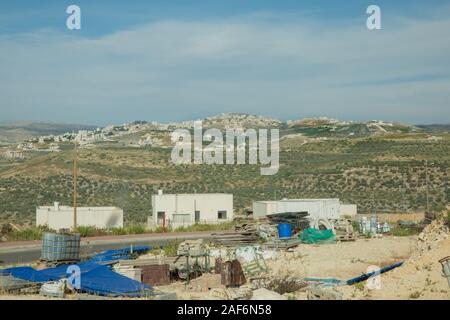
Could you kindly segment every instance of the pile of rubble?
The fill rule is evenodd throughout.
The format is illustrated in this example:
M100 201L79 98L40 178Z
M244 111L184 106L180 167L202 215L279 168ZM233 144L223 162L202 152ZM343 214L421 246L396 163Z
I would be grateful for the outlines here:
M301 279L290 277L267 276L258 280L259 281L254 280L250 281L244 285L238 287L220 288L215 288L210 291L209 294L212 298L227 300L286 300L286 294L293 293L306 288L307 286L306 282Z
M420 255L427 251L434 249L438 245L440 241L447 239L449 236L449 229L445 222L443 218L443 214L442 214L423 229L418 238L417 247L417 255L421 256Z

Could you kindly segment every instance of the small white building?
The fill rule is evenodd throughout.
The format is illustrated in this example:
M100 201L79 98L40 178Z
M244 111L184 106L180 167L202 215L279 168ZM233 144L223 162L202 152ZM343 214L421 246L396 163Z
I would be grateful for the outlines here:
M152 195L152 214L148 219L148 223L150 228L161 226L176 228L176 227L193 225L197 223L206 224L216 224L233 220L233 194L221 194L217 193L211 194L163 194L161 190L156 195Z
M339 199L335 198L329 199L286 199L275 201L257 201L253 202L253 215L255 219L269 215L288 212L303 212L308 213L310 219L338 219L341 215L341 205ZM354 208L356 212L356 205Z
M121 228L123 227L123 210L116 207L77 207L77 226L92 226L100 229ZM55 230L64 229L69 229L73 228L73 216L74 212L73 207L65 206L60 206L58 202L55 202L54 206L40 206L36 208L36 225L39 226L47 225L51 229Z

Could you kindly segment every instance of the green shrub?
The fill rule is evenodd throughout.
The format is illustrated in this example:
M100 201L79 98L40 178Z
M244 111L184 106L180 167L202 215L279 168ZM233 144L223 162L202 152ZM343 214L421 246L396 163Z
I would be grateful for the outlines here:
M12 241L16 241L37 240L41 240L45 232L49 232L53 231L46 226L40 226L38 227L34 227L18 231L17 230L13 231L7 235L8 239Z
M102 236L107 234L108 233L107 230L101 229L99 229L93 226L78 226L75 231L75 232L80 234L81 237L87 237Z
M448 213L447 214L444 219L445 219L445 222L448 227L450 227L450 210L446 212Z
M400 236L398 237L405 236L411 236L416 235L420 233L420 228L416 227L401 227L397 226L393 228L392 229L391 231L393 236Z
M142 234L147 232L147 230L144 226L140 225L134 225L132 226L126 227L125 230L126 234Z
M227 223L213 224L195 224L190 226L184 227L179 227L174 230L176 232L191 232L212 231L219 231L230 230L234 226L234 222L225 222Z

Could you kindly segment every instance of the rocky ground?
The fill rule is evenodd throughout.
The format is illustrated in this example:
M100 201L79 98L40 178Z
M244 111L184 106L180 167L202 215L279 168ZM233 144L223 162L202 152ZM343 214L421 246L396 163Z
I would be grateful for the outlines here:
M450 255L450 245L449 230L442 220L438 220L427 226L419 236L415 249L410 257L403 266L381 276L381 281L379 289L370 290L365 286L355 286L338 288L343 293L345 299L431 299L450 300L450 294L449 285L447 281L442 275L442 268L439 260Z

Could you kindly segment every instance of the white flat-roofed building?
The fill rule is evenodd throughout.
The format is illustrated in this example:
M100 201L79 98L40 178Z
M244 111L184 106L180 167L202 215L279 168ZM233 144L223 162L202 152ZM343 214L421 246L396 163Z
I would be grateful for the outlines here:
M123 228L123 210L116 207L77 207L77 226L92 226L100 229ZM64 229L69 229L73 228L73 216L74 212L73 207L67 206L60 206L57 202L52 206L40 206L36 208L36 225L39 226L47 225L51 229L55 230Z
M309 218L313 220L316 219L339 219L341 214L341 205L339 199L335 198L329 199L286 199L274 201L257 201L253 202L253 215L255 219L269 215L288 212L304 212L309 214ZM354 209L356 212L356 205Z
M172 227L173 228L192 225L197 223L206 224L216 224L231 221L233 218L233 194L214 193L208 194L163 194L161 190L157 195L152 195L152 214L148 219L148 223L150 228L158 226Z

